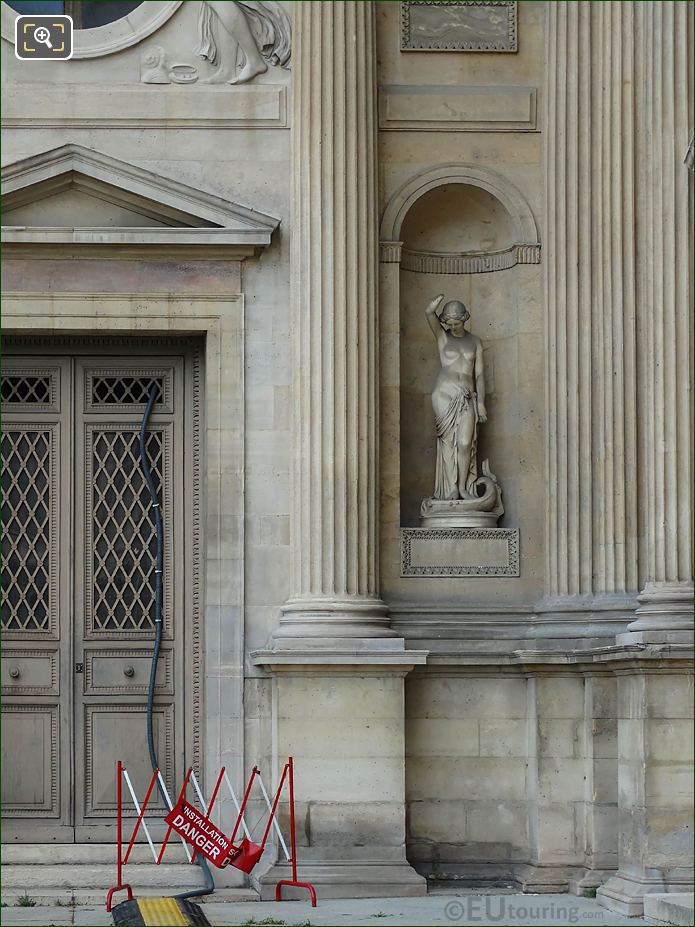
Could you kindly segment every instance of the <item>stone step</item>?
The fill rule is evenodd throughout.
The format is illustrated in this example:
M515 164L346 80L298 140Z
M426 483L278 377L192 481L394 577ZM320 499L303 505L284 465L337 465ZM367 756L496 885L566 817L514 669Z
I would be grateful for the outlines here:
M31 865L56 864L78 864L87 863L116 865L116 844L3 844L0 850L0 860L3 866L20 864ZM187 863L188 861L181 842L173 836L165 852L164 863ZM128 864L152 864L154 859L148 843L136 843L131 852ZM154 845L158 852L160 845L157 841Z
M61 887L44 885L27 890L6 889L3 883L2 902L10 907L15 907L20 897L28 894L36 906L66 906L105 905L106 889L86 888L67 890ZM259 900L259 894L250 888L218 888L209 898L209 902L255 902ZM166 888L143 888L135 890L134 886L135 897L158 897L171 896L178 891L184 891L186 886L179 885ZM126 891L114 895L113 904L115 905L127 899ZM198 903L205 903L206 897L199 899L192 899Z
M116 882L116 844L16 844L4 844L1 849L2 873L2 902L14 906L22 895L27 895L39 905L104 904L107 890ZM123 873L123 881L129 883L137 896L170 896L176 893L202 887L205 883L203 872L198 866L189 864L181 842L170 841L163 862L159 867L154 862L149 844L135 844ZM212 868L216 889L213 896L216 901L255 901L260 898L256 891L245 886L246 877L239 871L230 867L222 871Z
M4 866L2 872L2 884L3 892L17 889L21 895L25 890L30 895L32 887L49 886L66 890L87 888L92 889L107 889L114 884L116 876L116 864L91 864L83 863L78 865L72 864L52 864L30 865L16 864ZM128 866L124 872L124 881L128 881L134 888L148 887L157 888L173 887L177 890L204 886L204 876L199 866L186 864L163 864L159 866L153 865Z
M695 894L676 892L672 893L664 893L644 894L644 917L647 923L659 925L677 925L681 927L695 923Z

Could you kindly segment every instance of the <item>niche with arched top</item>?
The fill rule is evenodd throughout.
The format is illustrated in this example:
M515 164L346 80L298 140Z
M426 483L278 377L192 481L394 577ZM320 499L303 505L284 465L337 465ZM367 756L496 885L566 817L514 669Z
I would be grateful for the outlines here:
M523 474L522 452L524 424L529 409L542 387L542 378L529 395L521 388L529 369L543 362L541 355L526 359L520 325L523 320L525 268L519 261L519 249L534 244L520 241L519 223L502 201L489 190L471 183L446 182L424 191L409 207L400 224L401 255L400 272L400 498L401 526L419 526L421 501L433 493L437 439L430 396L440 367L436 342L425 317L425 307L434 296L442 292L446 299L462 299L472 316L467 327L483 341L488 422L479 428L478 466L486 459L501 485L505 510L500 526L519 525L519 482Z
M407 213L401 227L401 238L406 254L438 253L462 253L479 252L489 253L510 249L516 243L516 231L513 220L501 202L483 188L461 183L448 183L430 190L414 203Z

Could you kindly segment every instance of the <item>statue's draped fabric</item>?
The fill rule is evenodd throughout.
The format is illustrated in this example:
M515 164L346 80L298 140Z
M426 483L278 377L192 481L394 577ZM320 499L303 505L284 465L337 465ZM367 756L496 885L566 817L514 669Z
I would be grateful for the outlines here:
M452 398L443 414L439 416L435 414L435 422L437 438L437 450L434 497L440 499L454 498L458 497L459 468L458 436L462 418L466 414L472 414L474 419L468 473L465 480L465 491L474 496L474 484L477 479L477 423L478 417L477 394L463 385Z
M279 4L270 0L263 2L253 2L253 0L234 0L245 15L263 57L272 65L288 66L291 55L291 28L289 18L284 8ZM198 21L199 43L195 53L213 64L218 63L218 50L214 32L214 22L216 17L210 3L201 2Z

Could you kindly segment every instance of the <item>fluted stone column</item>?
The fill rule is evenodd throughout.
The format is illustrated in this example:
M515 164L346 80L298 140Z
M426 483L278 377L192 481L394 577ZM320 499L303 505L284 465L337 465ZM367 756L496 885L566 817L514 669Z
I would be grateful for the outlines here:
M277 637L390 637L387 610L378 593L378 439L377 282L378 262L377 213L375 25L373 3L369 2L293 3L293 138L292 302L295 331L295 444L292 521L293 595L284 608Z
M684 632L684 614L692 599L690 560L691 469L689 411L690 335L688 285L688 173L683 161L688 143L688 54L690 3L625 3L549 3L547 59L546 268L548 316L548 465L550 481L547 578L549 596L583 599L640 598L638 614L629 631L617 634L617 643L677 643ZM687 650L648 648L616 650L612 671L617 677L618 870L596 892L600 903L624 914L641 914L645 893L687 890L692 880L691 791L678 785L688 775L685 748L692 680ZM592 794L593 825L615 826L602 818L596 795Z
M294 465L292 501L293 597L285 604L271 650L254 652L252 659L273 674L274 747L279 762L290 753L294 757L296 806L302 877L314 883L321 898L426 894L426 881L408 865L405 850L405 674L426 660L426 652L407 650L389 627L387 609L378 594L377 250L375 25L373 2L293 2L293 123L292 305L294 332ZM280 862L257 881L263 898L273 896L277 878L287 878L288 867Z
M638 620L617 630L617 643L679 641L692 600L689 392L690 348L688 276L688 171L683 162L688 143L688 52L690 4L681 2L625 3L561 2L547 4L546 260L547 332L547 439L549 490L546 581L549 601L557 608L573 599L591 615L599 603L634 608L639 594ZM682 744L686 710L680 703L691 685L687 659L674 648L656 665L661 653L645 648L642 661L630 650L616 654L618 759L618 872L598 889L598 900L624 914L641 914L645 892L685 890L692 877L688 802L677 786L684 761ZM594 830L607 824L594 793L590 813ZM662 749L656 749L657 737L666 731ZM660 791L653 782L672 783Z
M687 67L692 60L692 5L684 2L638 4L635 13L641 58L638 85L642 133L637 186L641 219L638 247L638 326L642 424L640 491L645 503L645 581L636 618L623 641L672 642L692 638L693 583L692 578L692 464L691 405L692 329L690 275L692 256L689 238L689 173L684 159L692 129Z
M602 612L627 617L639 598L638 618L628 627L645 641L661 633L676 641L692 610L691 536L692 486L689 377L691 345L688 283L688 172L683 162L689 139L687 69L690 4L676 1L661 3L548 3L546 176L547 430L548 503L546 585L548 609L586 611L590 625Z
M634 232L634 98L632 48L630 40L633 3L560 2L547 4L546 260L545 273L547 315L547 463L549 482L547 525L546 591L551 609L614 610L626 620L638 589L638 490L634 474L637 446L635 245Z

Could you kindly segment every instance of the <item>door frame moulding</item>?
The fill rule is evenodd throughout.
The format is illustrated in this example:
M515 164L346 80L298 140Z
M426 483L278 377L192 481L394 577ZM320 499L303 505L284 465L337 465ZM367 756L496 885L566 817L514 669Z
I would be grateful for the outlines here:
M94 293L75 293L7 292L3 294L3 332L6 336L103 337L111 343L117 335L157 337L184 335L205 337L204 361L192 388L200 391L200 416L193 423L193 434L200 451L200 485L194 488L199 495L200 564L193 563L192 582L193 612L200 616L191 630L202 664L194 675L194 688L188 701L195 741L202 747L201 765L208 770L219 766L222 751L221 705L228 720L243 717L244 621L244 389L243 294L186 296L136 292L100 294L98 316L94 310ZM229 738L225 736L225 762L233 777L240 778L243 772L243 726L239 726L235 740L239 751L230 755Z

